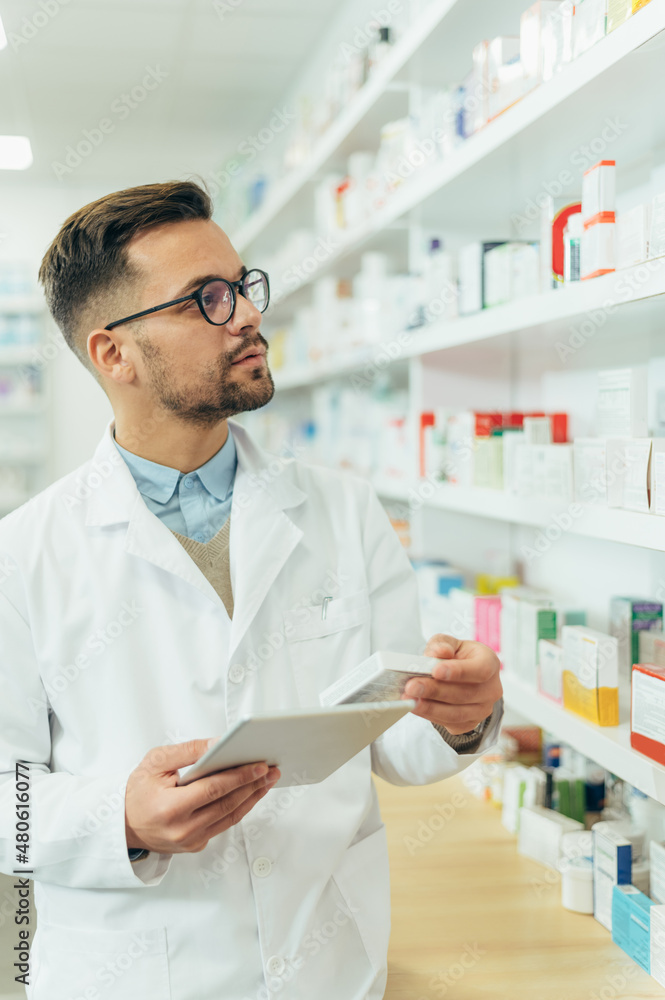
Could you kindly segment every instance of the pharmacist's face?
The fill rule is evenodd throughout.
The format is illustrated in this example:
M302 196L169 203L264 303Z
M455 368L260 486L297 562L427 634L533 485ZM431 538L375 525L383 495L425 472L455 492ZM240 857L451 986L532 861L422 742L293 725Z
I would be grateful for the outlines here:
M264 406L274 395L274 384L267 363L267 342L259 331L262 315L252 303L237 292L235 312L224 326L212 325L205 320L194 299L144 318L131 335L135 344L134 357L138 381L158 404L188 421L208 427L229 416ZM139 285L137 312L188 294L213 277L239 280L244 270L242 262L223 231L213 221L191 220L157 227L135 238L129 246L129 257L145 277ZM265 353L258 359L237 363L251 348Z

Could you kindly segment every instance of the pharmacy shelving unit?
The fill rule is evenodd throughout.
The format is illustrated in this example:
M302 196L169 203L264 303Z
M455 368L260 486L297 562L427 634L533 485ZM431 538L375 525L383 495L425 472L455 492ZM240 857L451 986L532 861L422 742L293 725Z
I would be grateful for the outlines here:
M563 345L563 354L574 353L576 341L560 337L561 330L593 314L597 317L590 332L579 334L582 341L602 336L604 349L608 348L608 332L618 327L609 321L620 311L622 321L658 322L662 315L665 290L665 258L657 258L645 264L623 269L588 282L581 282L550 293L531 296L448 322L435 322L419 327L402 331L398 360L438 354L459 346L511 340L518 333L522 335L520 345L537 338L541 349L544 342ZM381 343L363 349L353 356L296 369L278 369L274 374L276 388L284 390L298 388L359 371L381 352ZM633 351L637 341L633 338Z
M22 295L0 296L0 315L16 317L29 316L34 319L39 333L39 341L30 345L0 345L0 373L19 374L37 365L40 373L40 392L31 399L0 403L0 469L4 466L20 470L25 480L25 488L0 486L0 518L25 502L50 481L50 456L52 452L50 439L49 402L51 389L48 377L48 365L40 362L40 345L45 335L46 313L43 299L38 296Z
M665 767L632 749L630 745L630 728L628 722L615 727L599 727L567 711L557 704L526 686L519 680L504 671L502 677L505 701L514 709L548 732L565 734L566 742L604 768L625 780L661 803L665 803Z
M544 497L525 497L494 489L456 487L431 480L416 480L409 484L376 479L373 484L379 496L409 504L411 497L422 497L425 505L452 513L460 513L512 524L520 524L541 529L551 529L549 533L555 541L561 533L583 537L623 543L660 552L665 551L665 518L651 513L640 513L580 502L553 502ZM422 490L425 483L429 484L429 491Z
M415 61L423 57L427 48L431 48L430 59L441 58L443 42L446 58L461 78L467 67L459 61L459 41L469 49L476 41L476 25L465 14L463 0L431 0L418 19L375 71L364 87L357 93L343 112L330 126L316 144L302 166L288 173L275 185L262 205L233 235L234 246L241 254L269 231L286 233L295 216L288 209L298 210L297 202L307 196L319 176L339 158L340 153L361 147L363 142L375 143L376 139L376 124L389 120L394 110L403 110L403 100L399 96L399 81L404 76L409 76ZM523 6L522 0L505 0L502 13L497 12L495 0L475 0L475 11L489 31L499 32L506 15L520 12ZM445 46L446 39L452 32L455 36L455 46ZM376 118L377 108L382 113Z
M375 215L354 230L336 235L337 248L295 286L279 288L279 275L273 277L278 303L273 314L281 325L311 296L311 284L323 275L353 276L366 249L396 253L398 269L409 256L409 242L424 229L467 241L508 237L511 220L526 219L539 194L573 172L589 141L606 136L605 155L615 159L626 190L640 189L665 146L665 117L661 112L665 81L665 0L652 0L648 6L459 147L450 157L413 172ZM665 262L664 258L552 292L515 301L473 315L402 332L399 352L387 359L380 343L368 346L352 356L332 356L313 367L277 370L275 407L295 397L301 406L315 387L352 377L381 356L384 371L406 371L410 397L411 437L415 442L418 413L440 404L460 409L539 409L569 411L574 436L592 433L591 409L597 368L643 363L654 355L665 355ZM558 535L556 529L571 505L536 497L520 497L496 490L466 489L419 479L414 453L410 478L373 483L382 500L404 506L414 522L412 555L446 558L470 571L484 570L487 551L508 549L529 583L589 609L590 625L606 629L610 595L623 592L665 593L665 518L581 504ZM259 260L283 243L295 225L312 225L313 188L324 173L341 167L352 150L377 148L378 125L405 112L400 84L446 85L465 77L473 45L482 38L513 33L527 0L498 4L483 0L433 0L373 76L315 146L307 164L276 183L260 210L231 237L245 259ZM505 674L505 699L509 706L650 795L665 803L665 769L631 749L625 712L619 727L596 728ZM550 541L545 551L529 563L519 557L541 535ZM581 168L574 184L562 182L562 194L580 194ZM538 238L536 222L519 231L520 238Z
M553 182L571 168L571 156L615 121L617 134L607 142L613 157L632 163L646 155L663 136L654 134L648 114L660 101L658 82L664 54L665 9L659 0L652 0L650 5L573 62L471 138L444 161L415 172L370 220L350 232L337 235L338 248L304 277L296 287L274 289L281 310L308 285L329 271L354 273L360 251L381 245L392 227L416 211L426 213L430 224L467 226L474 220L491 232L496 225L505 230L505 213L498 206L523 202L524 209L542 190L542 179ZM347 116L354 117L365 105L367 88L374 90L379 81L374 78L360 92L342 120L324 135L313 155L313 163L284 179L260 210L232 237L240 252L266 249L282 241L294 223L286 208L300 196L309 203L309 186L320 174L314 165L329 164L352 130L350 123L339 131ZM421 33L415 29L402 41L410 56L402 61L407 68L417 56ZM440 13L438 25L446 26L446 17L460 5L442 2L430 5ZM475 5L467 4L469 20L476 20ZM636 122L634 99L641 102ZM629 78L639 90L639 95L626 83ZM391 65L399 60L398 50L391 57ZM483 23L478 16L474 38ZM390 66L383 67L382 80Z

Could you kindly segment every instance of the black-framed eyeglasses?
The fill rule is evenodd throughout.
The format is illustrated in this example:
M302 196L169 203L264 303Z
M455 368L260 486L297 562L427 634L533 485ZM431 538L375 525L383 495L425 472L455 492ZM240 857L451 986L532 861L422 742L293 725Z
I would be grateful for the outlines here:
M231 318L235 310L237 291L262 313L267 309L270 299L269 275L262 270L254 268L248 271L237 281L230 281L223 279L212 279L207 281L199 288L190 294L131 315L107 325L104 329L109 330L117 326L186 301L195 300L204 319L212 325L225 325Z

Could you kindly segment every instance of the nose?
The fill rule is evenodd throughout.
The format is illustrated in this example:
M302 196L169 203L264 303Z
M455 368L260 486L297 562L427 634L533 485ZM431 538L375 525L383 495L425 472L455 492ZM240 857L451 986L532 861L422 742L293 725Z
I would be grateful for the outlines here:
M255 331L259 329L261 321L262 313L247 299L238 292L236 296L236 303L234 312L231 318L225 326L228 331L234 335L244 333L251 329Z

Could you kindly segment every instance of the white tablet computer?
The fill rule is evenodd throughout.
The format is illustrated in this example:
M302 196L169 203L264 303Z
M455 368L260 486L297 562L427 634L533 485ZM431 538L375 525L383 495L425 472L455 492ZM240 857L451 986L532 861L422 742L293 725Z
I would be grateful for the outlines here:
M273 713L257 714L241 718L223 737L192 765L180 769L177 784L183 785L210 774L249 763L264 761L280 768L281 776L273 787L282 787L320 782L366 747L391 726L417 705L414 699L383 702L348 704L327 708L316 706Z

